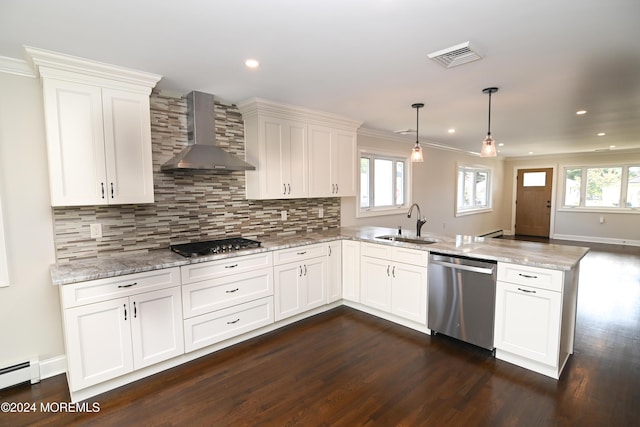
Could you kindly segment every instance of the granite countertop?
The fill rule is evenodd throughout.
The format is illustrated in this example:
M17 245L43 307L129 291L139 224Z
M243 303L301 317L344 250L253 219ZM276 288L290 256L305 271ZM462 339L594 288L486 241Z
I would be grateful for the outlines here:
M168 249L152 251L148 253L134 255L130 254L76 262L53 264L50 270L53 285L62 285L91 280L210 261L293 247L342 239L360 240L421 250L486 259L558 270L570 270L585 256L589 249L585 247L581 247L459 235L455 237L426 233L421 237L436 240L431 244L420 244L383 240L375 237L385 235L396 235L398 230L382 227L343 227L326 231L270 237L260 237L263 246L255 248L229 253L191 258L186 258L174 253ZM415 238L415 234L404 230L402 237Z

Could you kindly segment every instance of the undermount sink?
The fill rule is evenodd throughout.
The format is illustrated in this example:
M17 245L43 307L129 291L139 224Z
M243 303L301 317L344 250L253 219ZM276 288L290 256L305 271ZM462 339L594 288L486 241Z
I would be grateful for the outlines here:
M393 241L407 243L424 245L436 243L439 241L436 239L424 237L416 237L412 238L400 236L392 235L384 235L382 236L376 236L375 239L381 239L389 241Z

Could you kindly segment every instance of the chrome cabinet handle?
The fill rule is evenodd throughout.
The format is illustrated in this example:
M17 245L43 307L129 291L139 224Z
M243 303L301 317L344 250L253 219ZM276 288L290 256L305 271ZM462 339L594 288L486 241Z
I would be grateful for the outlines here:
M535 295L536 291L535 290L531 290L523 289L518 287L517 289L520 291L527 293L534 293Z
M117 288L127 288L137 285L137 282L133 282L135 283L131 283L126 285L118 285Z

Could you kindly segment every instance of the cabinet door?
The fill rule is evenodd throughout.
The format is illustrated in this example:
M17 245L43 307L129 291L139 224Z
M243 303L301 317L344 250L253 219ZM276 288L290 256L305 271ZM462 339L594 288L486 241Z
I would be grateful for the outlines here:
M355 302L360 302L360 242L356 241L342 240L342 296L345 300L349 300Z
M352 132L338 130L332 139L331 154L332 195L341 197L346 196L355 196L357 193L357 176L356 171L357 157L356 134Z
M328 244L327 267L327 303L335 302L342 298L342 246L341 241L336 241Z
M278 321L299 313L302 311L302 305L301 284L304 271L302 265L297 263L274 266L274 298L275 320Z
M286 128L286 141L285 150L281 153L284 165L283 174L284 180L287 184L287 198L303 198L308 196L308 164L307 127L305 123L288 122Z
M309 197L328 197L333 195L335 188L331 173L332 167L332 138L335 136L330 128L315 125L309 127Z
M107 194L108 202L113 204L154 203L154 198L149 98L147 95L107 89L102 89L102 99L104 122L105 150L107 170Z
M553 366L557 365L561 319L561 293L538 288L498 281L497 285L494 340L496 348L500 349Z
M181 301L181 292L179 287L166 289L137 295L130 297L130 308L132 319L131 323L134 364L135 369L139 369L179 355L184 354L184 346Z
M132 354L131 333L130 322L132 314L129 308L129 299L125 297L117 299L77 307L64 310L66 346L70 389L75 391L114 378L132 371L134 366Z
M303 261L303 272L304 286L302 294L302 311L306 311L326 304L327 298L327 261L325 257Z
M361 303L374 308L389 312L391 311L391 267L390 263L380 259L365 257L361 257Z
M419 323L425 325L427 324L427 268L408 264L397 263L392 266L392 284L391 289L392 313L402 317Z
M104 148L104 133L102 113L101 88L52 79L43 79L44 108L46 128L51 199L52 206L98 205L107 203L106 197L107 185Z

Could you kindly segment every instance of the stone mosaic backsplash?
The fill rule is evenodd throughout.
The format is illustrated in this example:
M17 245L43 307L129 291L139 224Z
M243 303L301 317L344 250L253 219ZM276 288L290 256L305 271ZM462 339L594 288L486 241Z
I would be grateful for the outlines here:
M183 149L187 142L186 119L186 100L164 96L154 91L151 96L151 125L154 177L155 204L53 208L54 230L57 261L61 263L81 259L93 259L115 255L142 253L157 249L166 249L171 244L200 240L242 236L259 240L260 236L275 236L291 232L311 232L338 227L340 223L340 198L273 200L246 200L244 172L220 173L179 171L168 173L160 172L160 166ZM217 144L232 153L244 157L244 127L241 115L235 106L216 101L215 112ZM103 238L91 239L89 227L93 222L103 224ZM288 211L288 221L281 221L282 210ZM321 206L324 211L323 218L318 218L318 210Z

